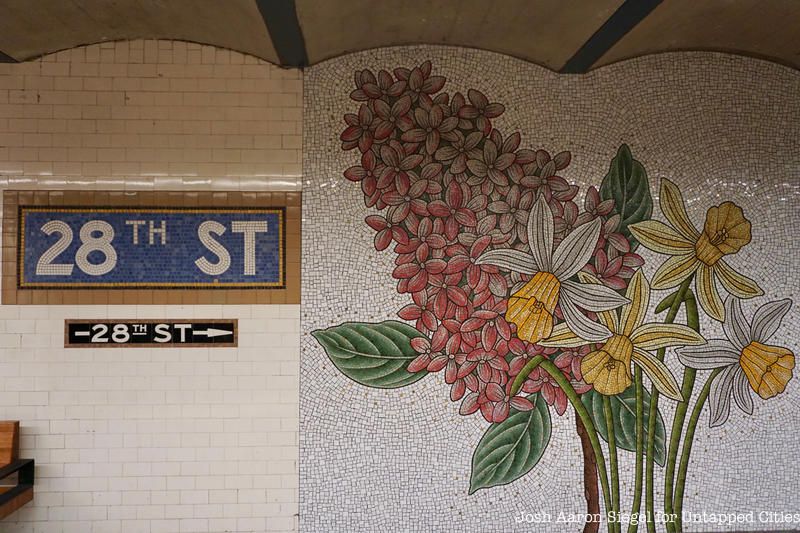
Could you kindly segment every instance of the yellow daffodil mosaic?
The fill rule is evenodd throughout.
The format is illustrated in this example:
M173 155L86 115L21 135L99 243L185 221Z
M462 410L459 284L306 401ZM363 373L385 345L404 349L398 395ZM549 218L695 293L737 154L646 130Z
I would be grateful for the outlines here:
M702 231L698 231L688 217L682 195L677 186L668 179L662 179L660 207L671 226L656 220L647 220L632 224L629 228L632 234L645 246L656 252L672 256L657 271L652 280L652 288L658 290L671 288L680 284L691 275L696 273L696 292L701 305L708 315L719 321L724 320L724 307L715 283L717 278L728 292L740 298L752 298L764 294L756 282L737 272L722 257L734 254L751 241L751 223L744 216L742 209L734 203L727 201L708 209Z
M637 364L647 375L662 394L679 401L683 399L677 381L665 364L652 355L651 350L675 346L691 346L705 344L703 337L687 326L675 324L644 323L650 297L650 286L640 269L633 277L625 295L631 302L622 307L620 316L614 311L598 313L598 320L611 331L612 335L604 344L584 357L581 364L581 370L584 380L593 386L596 391L604 395L614 395L622 393L632 384L631 363ZM567 324L561 324L554 329L552 336L539 344L549 347L570 348L583 345L587 342L570 330ZM593 283L589 275L581 274L582 282Z

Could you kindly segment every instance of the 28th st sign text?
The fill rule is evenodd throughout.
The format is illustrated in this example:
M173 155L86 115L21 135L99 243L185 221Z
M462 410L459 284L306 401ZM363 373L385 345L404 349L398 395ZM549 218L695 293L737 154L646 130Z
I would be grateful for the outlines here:
M77 319L65 321L64 346L68 348L103 347L236 347L238 340L238 321L234 319L226 320L204 319L190 320L102 320Z
M58 208L24 207L20 208L19 247L23 252L19 257L18 279L20 288L83 288L88 287L127 288L282 288L285 283L285 244L284 208L252 209Z

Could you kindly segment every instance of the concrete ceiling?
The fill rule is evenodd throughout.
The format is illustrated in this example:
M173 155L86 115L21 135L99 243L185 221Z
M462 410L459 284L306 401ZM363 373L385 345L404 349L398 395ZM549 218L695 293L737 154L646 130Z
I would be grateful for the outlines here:
M350 52L386 46L410 44L447 44L486 49L514 56L563 72L580 72L636 56L676 50L713 50L755 56L800 69L800 0L340 0L3 0L0 4L0 61L23 61L63 49L96 42L148 38L186 40L238 50L284 66L304 66Z
M389 2L370 0L295 0L310 64L350 52L384 46L418 43L456 45L492 50L528 60L555 70L559 69L620 6L624 0L600 0L569 2L557 0L396 0Z
M800 0L667 0L658 6L634 28L621 39L596 63L595 67L637 56L672 50L707 50L728 52L764 58L800 69Z
M0 5L0 51L13 58L20 61L81 45L107 41L157 38L182 40L210 44L251 54L276 63L278 58L256 3L252 0L1 0Z

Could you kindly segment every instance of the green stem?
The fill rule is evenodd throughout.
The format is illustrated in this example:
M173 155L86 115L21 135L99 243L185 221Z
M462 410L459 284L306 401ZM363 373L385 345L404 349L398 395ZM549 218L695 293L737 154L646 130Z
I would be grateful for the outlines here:
M637 365L634 370L635 390L636 434L635 478L633 501L631 512L631 516L637 516L640 510L642 493L644 462L644 406L643 399L644 393L641 368ZM631 521L628 529L628 533L637 533L639 520Z
M674 482L675 470L680 442L683 431L683 425L688 407L688 403L692 393L695 380L696 370L687 367L684 371L684 373L681 391L684 401L677 403L671 431L665 474L664 499L664 504L665 514L672 514L675 512L674 505ZM673 525L674 531L680 531L677 520Z
M620 509L620 501L619 480L616 439L614 425L614 417L611 405L610 397L603 395L602 398L607 431L609 455L609 464L611 472L611 487L612 511L618 514ZM619 522L613 522L614 531L619 531L620 527Z
M683 401L677 403L671 431L669 448L665 474L665 488L664 505L666 514L671 514L676 512L674 504L674 487L676 462L680 445L680 440L683 433L683 426L695 383L696 370L685 366L681 390ZM684 302L687 319L687 325L699 333L700 328L699 317L696 300L691 290L688 290L684 298ZM680 522L679 517L673 525L675 533L680 531Z
M514 380L510 392L511 397L515 396L519 391L531 372L545 360L545 357L541 355L536 355L531 360L526 363Z
M647 528L649 533L655 533L655 523L651 520L655 513L654 502L654 455L656 424L658 416L658 401L659 393L654 385L651 389L651 398L649 412L646 452L646 500ZM684 298L695 275L690 275L679 287L664 321L666 325L674 322ZM662 362L665 355L665 348L660 348L655 356ZM666 526L668 531L672 533L672 524L667 521Z
M557 366L545 358L539 365L548 373L564 392L583 423L588 435L596 458L598 475L600 481L604 499L606 514L611 508L611 501L608 478L605 463L605 459L595 426L591 416L574 389L572 385ZM609 530L611 531L611 524L609 524Z
M675 512L677 515L675 526L678 532L682 532L682 524L681 517L685 484L689 461L696 428L701 413L707 400L710 390L713 381L723 369L718 367L711 373L699 395L693 409L688 423L684 440L682 452L678 469L675 492Z

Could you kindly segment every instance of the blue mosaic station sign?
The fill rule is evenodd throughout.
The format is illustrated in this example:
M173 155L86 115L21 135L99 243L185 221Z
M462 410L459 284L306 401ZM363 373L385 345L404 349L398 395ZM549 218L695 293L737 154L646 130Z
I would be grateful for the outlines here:
M280 289L285 287L285 210L281 208L167 208L57 208L20 206L18 234L18 287L32 289L113 288L235 288Z

